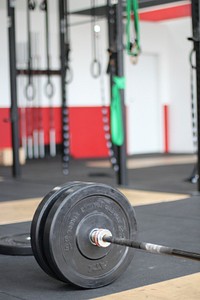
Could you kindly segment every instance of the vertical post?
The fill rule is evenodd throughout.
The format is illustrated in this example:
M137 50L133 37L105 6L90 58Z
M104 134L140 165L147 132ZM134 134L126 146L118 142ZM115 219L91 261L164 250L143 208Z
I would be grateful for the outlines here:
M112 5L111 2L111 0L107 0L107 10L108 28L108 35L109 51L115 53L116 53L116 13L116 5ZM117 60L116 56L113 56L113 62L115 62L110 65L109 73L110 75L110 86L112 89L113 77L115 74L116 76ZM110 92L111 98L112 96L112 92Z
M17 102L17 84L16 80L17 76L16 67L16 53L15 30L15 1L13 0L8 0L7 3L8 26L9 44L9 50L10 72L10 93L11 99L10 118L11 122L12 140L12 148L13 158L12 173L13 177L19 177L21 173L21 171L19 159L19 122L18 124L19 118Z
M198 130L197 128L198 134L198 143L197 162L197 174L200 175L200 0L192 0L192 19L193 37L194 47L196 54L196 70L197 94L197 122ZM198 191L200 191L200 179L199 177L198 184Z
M66 176L68 174L69 152L69 129L68 118L67 99L67 94L65 78L66 76L66 70L65 43L66 33L67 35L66 28L67 27L65 15L66 14L68 13L67 8L67 0L64 1L64 0L59 0L59 21L60 43L60 51L61 73L61 86L62 108L62 117L61 115L62 121L62 154L63 172Z
M109 43L109 47L112 51L116 52L114 69L112 65L111 67L110 78L110 85L112 90L113 76L116 75L120 77L124 77L123 55L123 51L124 47L123 42L123 9L122 0L118 0L118 4L111 4L114 2L111 0L107 0L108 12L108 29ZM121 108L123 120L124 136L124 142L122 146L116 146L117 161L119 166L119 170L117 172L117 183L120 185L127 185L127 178L126 145L126 115L124 97L124 90L120 90L121 96Z
M126 144L126 118L125 101L124 90L122 89L120 90L121 96L121 109L123 118L124 138L124 142L122 146L118 147L117 146L118 154L119 164L118 183L122 185L127 185L127 180L126 151L127 153ZM124 30L123 21L123 9L122 0L118 0L118 2L116 10L117 32L117 62L118 60L117 69L117 74L120 78L124 76L124 63L123 52L124 48L123 41L123 28Z

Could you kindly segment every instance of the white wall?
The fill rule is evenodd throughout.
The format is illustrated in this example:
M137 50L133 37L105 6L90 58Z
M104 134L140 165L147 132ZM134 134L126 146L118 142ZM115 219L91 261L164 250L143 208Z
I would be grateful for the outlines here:
M127 81L126 97L126 101L128 113L128 154L143 153L162 152L164 151L163 122L163 104L166 103L169 98L169 91L168 87L169 79L169 71L167 61L167 31L164 25L150 22L141 22L141 37L142 53L138 61L137 65L131 65L129 57L125 54L125 65Z
M9 74L8 51L8 45L7 34L8 36L7 22L6 9L5 11L6 5L6 1L1 1L3 6L0 10L0 38L1 42L0 59L0 107L8 107L10 104L9 78Z
M192 48L193 44L186 39L192 36L191 22L191 18L185 18L179 20L169 21L165 23L168 33L168 58L170 77L170 98L169 102L170 112L170 150L173 152L193 152L192 133L191 108L190 81L190 75L189 54Z
M69 7L70 11L77 11L86 9L90 8L91 4L91 0L69 0ZM101 6L101 5L105 5L106 4L106 0L97 0L96 3L96 5Z
M188 18L179 19L156 23L141 22L141 36L142 52L144 56L150 54L158 56L158 74L159 74L157 83L158 93L158 101L159 109L162 110L162 104L169 104L169 152L188 153L195 151L194 150L192 139L191 103L190 92L190 77L189 54L193 44L186 39L192 35L191 30L191 20L188 16ZM158 153L162 149L163 150L163 129L163 115L158 111L158 116L161 122L160 123L161 129L159 133L161 140L162 146L157 148ZM140 152L139 137L137 145L131 144L129 147L133 153ZM144 120L144 126L146 126L145 112L141 110L140 115ZM130 106L130 101L129 96L126 99L128 107ZM145 65L144 67L144 75L147 71ZM132 132L133 136L137 136L137 133ZM144 88L148 88L148 84L145 84ZM137 142L134 138L130 138L134 141ZM133 90L134 88L134 78L133 80ZM146 147L146 152L148 152L148 147ZM141 74L141 76L141 82L143 79ZM151 138L155 138L153 134ZM133 151L134 147L137 151ZM127 77L130 76L128 72Z
M105 102L104 104L109 104L109 77L106 73L107 63L108 63L107 44L107 28L105 20L102 20L97 23L100 25L101 29L98 39L99 54L99 58L101 62L103 74L102 78L94 79L91 74L92 53L91 30L91 24L85 24L77 26L71 28L71 44L72 52L70 56L71 60L71 65L74 75L73 81L69 86L69 105L74 106L100 106Z
M162 152L163 148L162 133L163 133L162 110L162 103L161 103L158 91L158 82L159 76L158 72L159 62L158 55L148 54L145 53L140 57L139 62L136 66L131 65L129 60L126 65L127 80L126 99L128 101L127 110L127 116L128 150L128 154L143 153L149 153Z

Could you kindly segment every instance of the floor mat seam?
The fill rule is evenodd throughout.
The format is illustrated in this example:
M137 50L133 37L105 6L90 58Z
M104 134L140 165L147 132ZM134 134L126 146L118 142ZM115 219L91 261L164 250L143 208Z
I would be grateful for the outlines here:
M24 298L18 297L9 293L1 291L0 290L0 294L3 294L8 296L12 296L14 298L21 300L27 300Z

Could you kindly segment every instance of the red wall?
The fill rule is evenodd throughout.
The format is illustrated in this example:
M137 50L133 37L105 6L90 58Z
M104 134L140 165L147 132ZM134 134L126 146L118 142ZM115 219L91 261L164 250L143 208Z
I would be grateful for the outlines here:
M108 152L104 135L102 116L101 107L71 107L70 110L71 118L70 116L71 139L71 153L73 157L100 157L107 156Z
M11 128L9 120L9 109L7 108L1 108L0 111L0 149L3 148L10 147L11 145Z
M158 21L162 21L171 19L175 19L185 17L191 16L191 5L189 4L185 4L181 5L179 4L176 6L170 6L172 7L166 6L160 6L150 7L148 11L141 11L139 15L141 21L151 21L155 22Z
M101 107L70 107L69 110L70 142L70 151L72 156L76 158L99 157L103 157L107 156L107 150L104 135ZM27 108L26 113L29 121L26 122L27 131L27 135L32 133L33 129L41 127L41 125L44 130L45 142L46 146L49 142L49 116L50 110L46 107L41 109L33 108ZM5 122L5 119L9 119L9 108L0 108L0 149L2 148L11 147L11 122ZM53 109L54 119L54 126L56 130L56 143L59 144L61 143L61 137L62 133L61 131L62 125L61 112L61 108L57 107ZM20 130L22 133L22 123L23 117L21 109L19 109L20 117ZM42 120L39 123L39 117Z

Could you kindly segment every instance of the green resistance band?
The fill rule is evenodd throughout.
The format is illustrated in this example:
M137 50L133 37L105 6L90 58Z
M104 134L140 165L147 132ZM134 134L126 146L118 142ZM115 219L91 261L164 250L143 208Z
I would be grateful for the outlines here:
M118 146L122 146L124 142L124 134L123 119L121 106L121 102L120 89L124 89L125 87L125 78L123 77L114 76L113 79L114 85L113 83L112 90L112 99L110 108L111 118L111 137L113 144L117 145Z
M138 0L127 0L126 10L127 14L126 33L127 38L127 42L126 47L128 55L133 56L137 56L139 55L141 51L140 42L140 28L139 23L138 4ZM133 45L132 44L130 40L130 29L132 12L134 15L134 23L135 37L135 41Z

